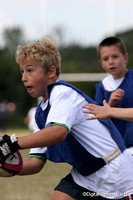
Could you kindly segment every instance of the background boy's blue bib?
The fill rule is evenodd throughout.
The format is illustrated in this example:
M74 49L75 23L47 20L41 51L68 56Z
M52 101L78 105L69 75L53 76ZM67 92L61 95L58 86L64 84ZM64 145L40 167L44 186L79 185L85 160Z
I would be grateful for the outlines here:
M129 70L126 74L123 81L122 82L117 89L120 88L124 90L125 92L124 96L120 102L115 105L115 107L126 108L132 108L133 106L133 70ZM118 130L121 134L124 140L127 147L133 146L133 122L129 121L112 118L113 119L111 119L114 124L117 128ZM114 91L109 91L105 90L101 80L96 86L96 96L95 98L97 102L99 105L103 105L103 100L105 99L108 103L111 93Z

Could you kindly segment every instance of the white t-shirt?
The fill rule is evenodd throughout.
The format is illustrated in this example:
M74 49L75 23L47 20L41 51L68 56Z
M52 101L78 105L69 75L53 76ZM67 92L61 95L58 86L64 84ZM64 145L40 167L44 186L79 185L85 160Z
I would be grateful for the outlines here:
M109 91L113 91L117 89L122 82L124 78L125 77L123 77L119 79L114 79L112 75L109 75L103 79L102 82L103 85L105 90Z
M117 145L112 138L108 129L97 120L91 120L87 121L86 119L90 114L86 114L81 111L83 110L82 105L87 103L85 99L78 93L74 90L69 87L62 85L58 85L53 88L51 93L50 100L51 109L48 115L46 123L46 127L50 126L52 122L64 124L68 127L71 131L73 135L86 149L88 151L97 157L104 157L115 149ZM112 161L108 164L96 172L88 176L83 176L74 168L72 168L71 173L75 182L79 185L88 189L96 192L102 194L100 195L107 194L113 194L105 198L118 198L118 193L120 193L123 197L125 192L133 192L133 181L131 177L133 177L133 158L127 149L126 151ZM39 148L31 149L30 153L45 152L47 151L47 147ZM42 110L45 110L48 102L42 103L41 106ZM38 128L36 124L36 131L38 131Z

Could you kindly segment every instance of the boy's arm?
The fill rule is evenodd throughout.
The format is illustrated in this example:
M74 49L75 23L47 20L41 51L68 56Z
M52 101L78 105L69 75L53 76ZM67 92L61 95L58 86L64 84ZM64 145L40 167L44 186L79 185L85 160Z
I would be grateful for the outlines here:
M22 137L18 137L18 142L19 146L23 149L26 149L40 147L44 147L56 144L62 142L66 137L68 133L68 130L63 126L57 125L56 125L42 129L39 131L33 134L30 134Z
M45 164L42 159L36 158L26 158L24 159L23 160L23 165L22 169L19 173L18 175L29 175L34 174L40 172L44 165Z
M68 129L66 127L58 125L53 125L53 126L46 128L43 129L33 134L29 134L29 135L16 138L15 134L11 136L8 136L6 135L3 137L4 139L0 141L0 163L4 163L5 159L11 155L13 153L19 150L20 149L26 149L40 147L44 147L62 142L66 137L68 133Z
M87 109L89 110L85 110L82 112L86 113L90 113L95 115L86 119L88 120L95 119L102 119L111 118L115 118L131 121L133 121L133 108L117 108L111 107L107 104L105 100L104 99L103 104L105 106L100 106L93 104L87 104L84 106L82 107Z

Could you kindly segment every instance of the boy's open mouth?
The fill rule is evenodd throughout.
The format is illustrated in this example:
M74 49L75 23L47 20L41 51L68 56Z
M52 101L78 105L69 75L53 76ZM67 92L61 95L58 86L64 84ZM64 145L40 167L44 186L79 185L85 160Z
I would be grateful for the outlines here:
M31 86L26 86L27 91L30 92L31 91L33 87Z

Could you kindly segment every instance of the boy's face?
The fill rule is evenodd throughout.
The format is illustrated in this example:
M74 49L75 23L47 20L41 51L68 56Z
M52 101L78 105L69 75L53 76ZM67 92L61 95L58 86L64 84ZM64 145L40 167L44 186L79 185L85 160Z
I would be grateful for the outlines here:
M46 99L47 99L47 95L46 88L49 83L48 73L45 73L43 67L36 63L37 62L28 61L25 63L20 65L20 70L22 74L22 81L23 81L25 88L26 86L27 91L32 97L37 98L41 96Z
M112 74L115 79L118 79L124 76L127 71L126 65L128 60L128 54L123 55L120 51L118 47L114 45L110 46L105 46L100 49L100 62L102 66L107 73Z

